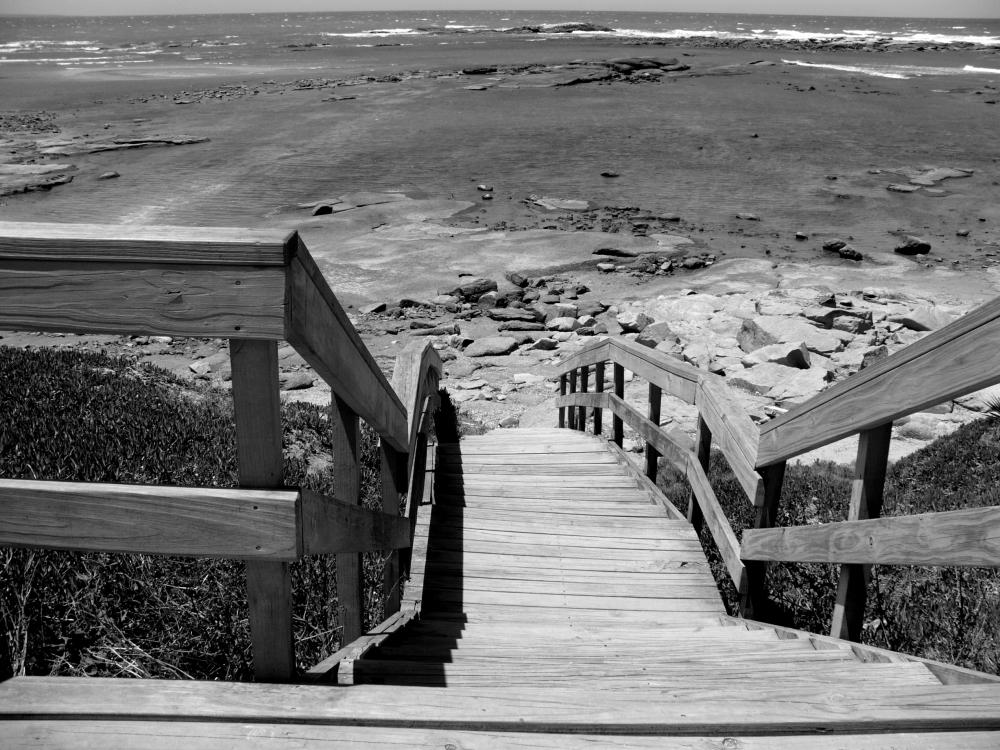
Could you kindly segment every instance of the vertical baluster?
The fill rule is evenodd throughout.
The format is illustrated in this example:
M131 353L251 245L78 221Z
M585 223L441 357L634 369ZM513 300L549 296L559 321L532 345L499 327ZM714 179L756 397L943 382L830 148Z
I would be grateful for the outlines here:
M614 362L613 366L614 394L619 398L624 399L624 366ZM613 412L612 416L613 428L613 441L621 448L623 444L623 422L620 416Z
M861 432L856 463L848 520L877 519L881 513L886 472L890 445L892 424L887 424ZM871 570L871 565L841 565L840 576L831 629L832 636L853 641L860 641Z
M600 393L604 393L604 385L605 369L606 363L600 361L595 367L595 392ZM601 435L602 431L603 413L603 409L596 407L593 412L594 418L594 423L593 434L596 436Z
M236 423L239 482L241 486L257 488L279 488L283 486L283 461L277 350L277 341L231 339L232 388ZM263 682L289 681L295 677L295 660L292 621L292 601L290 568L287 562L257 561L247 560L246 571L249 614L255 680Z
M580 370L580 393L588 393L589 366L583 366ZM585 406L578 407L577 428L580 431L586 431L586 416L587 411Z
M405 481L407 454L395 450L383 440L381 444L381 477L382 511L394 515L399 515L401 494L405 491ZM387 558L384 565L382 598L384 603L383 619L398 612L400 596L399 581L399 554L397 550L386 551Z
M334 495L339 501L361 506L362 500L360 451L361 441L359 416L334 393L332 400L329 424L334 468ZM363 635L364 589L363 556L359 553L342 553L336 555L336 565L338 600L338 618L341 628L341 646L351 642Z
M712 434L707 424L699 413L695 443L697 460L708 476L709 469ZM697 533L701 531L704 519L695 494L692 489L689 498L687 517Z
M577 370L573 369L569 374L569 393L574 395L577 391ZM577 429L576 425L577 409L574 407L570 407L568 411L568 425L569 429Z
M770 610L766 580L767 562L748 561L745 563L747 576L747 591L741 594L740 605L740 613L743 618L765 621L773 621L773 615ZM764 502L756 511L754 528L774 528L779 505L786 464L782 462L761 470L764 486Z
M565 396L567 393L567 373L560 374L559 387L559 392L560 396ZM558 428L566 428L566 407L558 407Z
M662 392L660 387L650 383L648 394L648 417L655 425L659 425L661 410L661 398ZM657 475L657 462L660 456L659 452L651 444L647 442L645 448L645 474L651 481L655 483Z

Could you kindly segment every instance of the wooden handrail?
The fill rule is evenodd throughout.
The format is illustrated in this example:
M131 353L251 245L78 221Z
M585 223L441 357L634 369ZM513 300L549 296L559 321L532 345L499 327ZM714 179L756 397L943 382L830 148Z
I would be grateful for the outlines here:
M410 546L409 524L405 519L355 506L306 489L258 490L239 488L188 487L52 481L0 479L0 546L27 547L81 551L280 561L295 561L306 555L340 552L366 552Z
M989 343L1000 340L1000 301L998 297L909 346L822 392L761 427L756 467L760 468L783 461L808 451L1000 382L1000 348Z

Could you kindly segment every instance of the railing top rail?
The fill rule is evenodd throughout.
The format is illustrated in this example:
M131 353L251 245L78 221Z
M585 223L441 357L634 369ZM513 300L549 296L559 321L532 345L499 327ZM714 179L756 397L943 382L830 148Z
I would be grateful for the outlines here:
M1000 298L997 298L874 365L837 384L761 427L757 468L775 464L819 447L991 385L1000 381Z
M154 262L248 266L287 266L290 259L289 253L294 235L286 230L221 227L190 227L0 222L0 259L19 260L52 260L118 263L132 262L149 263Z

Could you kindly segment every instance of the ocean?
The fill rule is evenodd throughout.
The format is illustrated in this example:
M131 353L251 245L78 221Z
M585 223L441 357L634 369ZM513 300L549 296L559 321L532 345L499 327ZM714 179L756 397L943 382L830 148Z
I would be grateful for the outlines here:
M71 16L0 16L0 65L30 65L75 68L133 66L161 62L185 66L237 65L262 58L279 57L316 46L350 48L382 46L473 45L505 33L519 43L540 43L567 35L558 31L561 24L589 24L602 30L572 30L573 36L666 39L700 36L720 39L882 41L946 44L961 42L1000 47L1000 19L938 19L694 13L582 12L427 11L423 12L364 12L77 17Z

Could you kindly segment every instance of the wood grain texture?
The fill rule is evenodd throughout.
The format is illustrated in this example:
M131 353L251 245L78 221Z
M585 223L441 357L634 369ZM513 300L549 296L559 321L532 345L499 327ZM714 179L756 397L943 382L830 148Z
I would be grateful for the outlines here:
M127 334L263 339L281 339L284 333L285 271L280 267L16 260L0 260L0 330Z
M555 398L555 405L557 408L572 407L606 408L608 404L608 394L604 393L584 393L576 392Z
M650 421L636 409L623 400L612 394L608 394L609 407L640 435L645 442L653 445L659 453L681 471L685 471L691 451L690 441L687 437L675 430L664 428Z
M695 456L693 460L697 460L707 476L709 470L711 447L713 435L702 414L699 413L696 429L695 444ZM704 518L698 504L696 495L693 489L689 492L689 501L687 519L698 533L702 530Z
M686 475L699 504L699 508L717 546L736 589L741 594L747 590L747 575L745 566L740 558L740 545L709 482L707 474L692 454L688 462Z
M400 528L399 544L384 554L382 597L385 616L396 614L399 608L400 589L399 556L395 549L410 546L410 520L400 515L400 508L401 495L405 492L407 476L406 468L407 455L396 451L383 440L380 445L382 514L386 518L395 520Z
M251 266L282 266L286 265L285 246L296 236L284 230L213 227L196 227L0 222L0 259L95 261L105 263L161 263Z
M241 486L260 488L279 488L283 486L283 461L277 350L277 342L231 339L232 391L236 423L238 471ZM265 562L247 561L246 568L249 613L255 677L258 681L279 682L292 679L296 675L292 623L292 601L290 568L287 562Z
M647 418L654 425L659 426L661 409L662 393L661 387L649 382L648 389L648 405ZM661 453L651 443L647 442L644 459L645 463L645 474L651 483L655 483L658 469L657 463Z
M595 383L594 389L596 393L603 393L604 389L605 373L606 363L602 361L594 365ZM601 435L603 427L603 407L594 407L594 418L593 434L597 436Z
M1000 338L1000 299L995 299L876 364L861 371L812 398L762 427L757 468L784 460L851 435L985 387L1000 382L1000 348L994 345Z
M613 394L620 399L624 400L624 378L625 368L617 362L613 362ZM613 436L612 437L613 442L620 448L623 446L623 421L621 417L613 412L612 417Z
M408 519L396 513L381 512L338 500L307 489L301 489L302 517L302 542L303 554L358 553L399 549L410 546L410 524Z
M334 495L343 502L355 506L362 506L362 497L360 451L361 440L359 416L338 396L333 393L328 427L331 442L334 471ZM338 622L341 629L340 638L341 643L348 643L363 635L364 589L363 560L361 552L346 552L336 555L337 599Z
M296 560L300 555L297 526L299 496L297 491L224 489L0 479L0 545L68 550L247 559Z
M589 389L589 379L590 367L585 365L580 368L579 392L582 394L587 394ZM587 407L583 406L578 408L577 421L577 429L582 432L586 431L587 419L586 411Z
M769 595L767 580L767 562L745 561L747 582L746 590L740 596L739 609L741 616L768 621L775 618L774 606ZM780 505L786 468L786 463L782 462L762 469L762 477L764 485L764 502L755 509L754 529L768 529L775 526Z
M592 365L609 359L609 348L611 345L611 339L595 339L577 352L560 363L560 373L567 373L571 370L577 369L585 365Z
M704 375L704 371L662 353L625 339L616 338L611 341L610 358L643 379L659 387L664 391L690 404L695 403L695 395L698 379Z
M745 531L741 551L743 559L795 562L918 565L924 566L991 567L1000 566L1000 508L993 507L857 521L849 521L810 526Z
M663 507L668 517L674 520L685 520L684 516L663 493L657 485L653 482L629 459L624 450L620 448L613 442L609 442L607 446L609 451L617 458L619 463L637 483L641 489L645 490L657 504ZM606 527L609 522L603 521Z
M289 264L287 279L287 315L285 323L285 337L297 351L350 407L396 449L404 452L408 450L407 411L373 359L323 278L302 246Z
M397 355L392 380L392 385L407 413L408 448L411 452L424 418L427 398L437 396L440 380L443 375L443 363L439 354L429 340L411 342ZM412 469L412 455L409 462Z
M715 441L753 505L758 506L763 503L763 485L760 475L755 470L759 438L758 429L737 399L729 392L727 386L713 378L703 377L699 381L695 399L700 418L704 419Z

